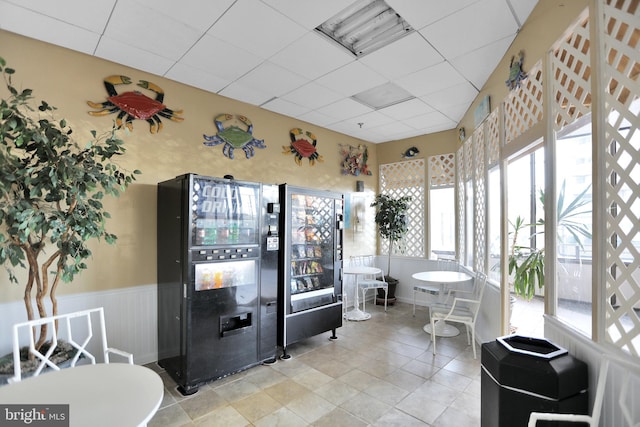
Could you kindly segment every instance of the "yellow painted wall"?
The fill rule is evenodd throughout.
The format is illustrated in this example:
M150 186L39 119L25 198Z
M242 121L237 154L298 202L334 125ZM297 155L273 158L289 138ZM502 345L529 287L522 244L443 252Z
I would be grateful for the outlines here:
M118 163L127 170L140 169L142 174L119 199L108 199L105 203L113 218L107 222L108 230L119 237L115 245L94 241L91 245L93 256L88 263L89 268L69 284L61 284L58 294L85 292L143 285L156 283L156 183L189 172L212 176L234 175L235 179L268 183L287 183L299 186L350 193L355 191L356 180L363 180L368 190L377 188L377 158L375 145L255 107L137 70L0 30L0 54L15 71L14 84L17 88L33 88L35 98L45 100L58 108L56 117L67 119L81 145L90 139L90 130L108 131L116 116L92 117L86 101L103 102L108 97L102 82L106 76L122 73L136 81L142 79L156 83L165 90L164 103L170 108L184 110L182 123L163 119L164 127L158 134L151 134L145 121L135 120L133 132L121 131L120 136L125 140L127 151ZM212 119L219 113L243 114L254 123L254 137L265 140L267 148L257 149L253 158L247 160L241 150L236 150L234 161L224 157L221 146L209 147L203 145L203 134L213 135L217 132ZM317 148L325 161L311 166L305 158L299 167L291 155L283 155L283 147L290 144L289 130L296 127L313 132L318 140ZM364 144L369 147L369 165L375 173L371 176L341 175L339 144L359 145ZM22 299L23 285L11 285L3 268L0 272L0 303ZM365 243L359 238L357 248L354 239L347 239L347 254L375 248L375 235L370 235ZM6 86L2 84L0 97L7 97Z
M156 183L187 172L213 176L234 175L236 179L269 183L282 183L343 192L350 199L357 179L365 182L366 193L355 196L364 201L366 217L360 231L346 230L346 254L371 253L375 247L375 227L371 218L373 210L367 207L377 189L378 164L401 161L401 152L414 145L421 151L418 157L455 151L459 143L457 131L453 130L382 144L372 144L233 100L117 64L30 39L0 30L0 54L17 73L13 82L18 88L33 88L36 99L43 99L59 108L57 117L67 119L79 141L90 140L89 130L109 130L114 116L93 117L88 114L87 100L103 102L107 95L102 83L104 77L114 74L125 74L135 81L143 79L156 83L166 91L164 102L169 108L184 110L185 122L177 123L164 119L164 129L158 134L150 135L146 121L135 121L133 133L122 132L121 137L126 141L127 153L121 160L120 165L128 170L139 169L144 173L118 200L108 200L106 205L113 218L108 222L108 229L119 237L115 247L102 242L92 242L93 258L88 262L89 268L72 283L62 285L59 294L104 290L156 283ZM505 84L511 57L521 50L525 51L524 71L528 70L564 32L588 4L590 0L540 0L524 27L461 121L470 136L473 130L473 112L484 95L491 95L492 109L508 94ZM254 159L246 160L242 152L236 152L236 160L229 160L222 155L221 147L205 147L202 134L214 135L213 117L219 113L243 114L254 123L254 137L265 140L267 149L257 149ZM318 139L318 150L325 160L312 167L304 159L302 166L295 165L292 156L282 154L283 146L289 145L289 129L299 127L314 133ZM359 145L364 143L369 149L369 166L373 176L344 176L340 171L339 144ZM20 300L23 292L22 285L9 285L6 273L0 269L0 302ZM6 88L2 84L0 96L6 97Z
M509 75L510 63L513 56L517 56L522 49L525 54L523 69L526 72L543 57L550 48L565 32L569 27L588 6L590 2L589 0L540 0L537 4L516 38L481 90L478 96L461 121L459 126L464 127L468 138L474 130L474 111L485 96L490 96L491 110L493 111L507 96L509 92L505 83Z

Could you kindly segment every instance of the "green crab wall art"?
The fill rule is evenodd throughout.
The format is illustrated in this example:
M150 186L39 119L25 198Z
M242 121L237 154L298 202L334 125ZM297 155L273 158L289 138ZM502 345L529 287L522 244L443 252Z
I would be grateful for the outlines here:
M218 131L216 135L211 136L203 135L205 140L203 145L211 146L215 146L223 144L223 154L230 159L234 159L234 150L239 149L243 150L247 159L252 158L255 153L255 148L267 148L263 140L259 140L253 137L253 124L247 117L240 115L235 116L227 113L223 113L214 118L214 123ZM235 119L244 126L244 129L237 125L233 124L225 128L224 123Z

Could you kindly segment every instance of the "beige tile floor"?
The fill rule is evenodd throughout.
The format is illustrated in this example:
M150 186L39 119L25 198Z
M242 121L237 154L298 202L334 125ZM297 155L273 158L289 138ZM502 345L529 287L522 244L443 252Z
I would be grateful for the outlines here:
M412 426L480 426L480 353L475 361L464 333L454 338L438 338L438 356L432 354L430 336L422 330L427 318L426 308L418 309L414 318L410 304L397 303L385 313L382 306L366 305L373 318L363 322L346 322L337 330L338 340L330 340L328 332L292 345L288 349L293 358L279 361L275 364L258 366L203 386L194 395L187 397L180 395L172 379L155 363L150 366L159 371L165 385L165 395L159 410L148 426L307 426Z

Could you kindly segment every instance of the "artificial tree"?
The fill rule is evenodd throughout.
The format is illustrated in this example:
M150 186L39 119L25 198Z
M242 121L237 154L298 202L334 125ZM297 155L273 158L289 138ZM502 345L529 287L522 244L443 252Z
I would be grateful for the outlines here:
M48 317L44 299L49 296L52 306L52 316L57 314L56 291L61 280L67 283L86 267L85 260L92 255L87 243L91 239L103 239L112 245L117 237L105 230L105 222L110 216L103 206L103 199L106 195L117 196L134 180L139 171L126 172L111 161L125 152L123 141L116 136L116 126L102 136L91 130L91 139L81 146L74 140L71 129L64 119L58 121L53 117L54 107L42 100L36 109L31 89L18 90L12 83L13 69L6 66L5 60L0 57L0 69L9 94L0 104L0 263L6 266L11 283L19 283L13 268L26 268L28 273L24 290L24 301L29 321L34 319L33 290L39 317ZM42 326L36 347L41 348L47 338L47 327Z
M393 245L403 237L408 230L408 226L406 214L411 200L411 196L404 196L396 198L383 194L378 194L371 206L376 208L375 221L378 227L378 231L381 237L389 240L387 275L385 279L389 285L389 294L391 299L393 297L392 284L397 284L397 280L391 276L391 256L393 252Z

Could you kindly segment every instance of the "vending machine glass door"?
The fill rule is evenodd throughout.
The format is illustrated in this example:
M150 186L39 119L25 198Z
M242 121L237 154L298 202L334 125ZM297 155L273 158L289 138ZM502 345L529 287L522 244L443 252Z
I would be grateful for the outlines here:
M297 299L293 296L309 293L333 294L334 282L334 238L335 232L334 199L300 194L291 194L291 228L290 291L293 300Z
M240 286L251 285L256 286L257 282L257 259L250 259L248 260L240 260L232 261L195 264L195 291L202 291Z
M199 178L194 178L193 189L191 196L192 221L191 228L192 232L191 239L192 246L202 246L248 244L257 244L259 239L260 208L259 204L260 190L259 184L230 182Z

